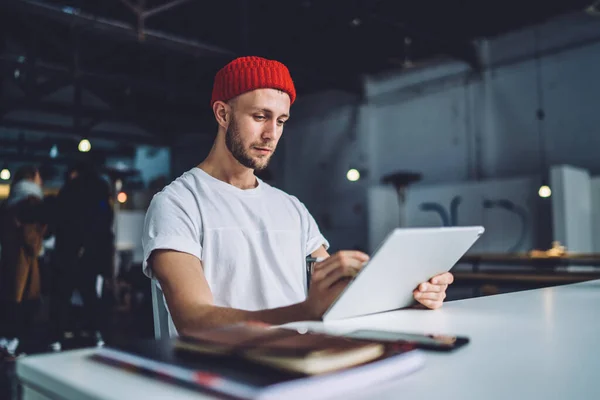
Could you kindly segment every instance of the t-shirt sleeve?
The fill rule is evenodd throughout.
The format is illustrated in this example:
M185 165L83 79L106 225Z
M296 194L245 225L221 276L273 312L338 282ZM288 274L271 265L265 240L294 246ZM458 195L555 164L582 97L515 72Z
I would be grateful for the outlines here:
M172 250L191 254L201 260L202 250L202 223L199 211L195 203L190 208L183 199L171 193L161 192L153 197L146 214L142 239L144 257L143 266L143 271L146 276L154 278L153 272L148 264L148 260L153 250Z
M305 231L306 242L305 255L308 256L318 249L319 247L324 246L326 250L330 247L329 243L320 231L318 226L315 220L312 216L307 209L304 204L298 201L301 207L303 223L303 228Z
M308 214L309 223L308 226L308 231L306 252L306 256L308 256L318 249L319 247L324 246L326 250L330 247L329 243L325 237L321 233L318 227L316 222L312 216L313 215Z

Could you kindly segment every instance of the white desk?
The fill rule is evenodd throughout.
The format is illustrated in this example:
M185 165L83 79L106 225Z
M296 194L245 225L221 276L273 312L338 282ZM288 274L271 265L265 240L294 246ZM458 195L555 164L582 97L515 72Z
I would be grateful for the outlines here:
M350 320L327 323L309 323L313 328L336 332L362 328L375 328L413 332L462 334L471 337L470 344L454 353L426 353L426 366L421 370L388 385L363 394L363 398L392 399L442 398L447 399L600 399L600 286L600 280L565 286L451 302L437 311L415 310L404 310ZM93 350L80 350L63 353L27 357L17 362L17 372L25 387L25 400L50 398L75 399L114 399L133 398L177 400L207 398L196 392L153 380L85 359Z

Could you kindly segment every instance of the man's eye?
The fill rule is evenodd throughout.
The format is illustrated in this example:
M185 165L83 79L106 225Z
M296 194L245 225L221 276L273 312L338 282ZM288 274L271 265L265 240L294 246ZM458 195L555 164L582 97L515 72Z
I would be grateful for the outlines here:
M286 122L287 121L282 120L278 120L278 124L279 126L283 126Z
M265 116L260 115L256 115L254 118L257 120L261 121L266 119Z

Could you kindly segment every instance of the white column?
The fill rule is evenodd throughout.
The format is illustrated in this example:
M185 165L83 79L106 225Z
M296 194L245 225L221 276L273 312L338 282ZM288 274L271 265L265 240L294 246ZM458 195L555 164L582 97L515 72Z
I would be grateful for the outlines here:
M566 247L569 252L586 253L592 252L592 222L591 179L588 171L568 165L554 166L550 170L551 181L554 240L558 240Z

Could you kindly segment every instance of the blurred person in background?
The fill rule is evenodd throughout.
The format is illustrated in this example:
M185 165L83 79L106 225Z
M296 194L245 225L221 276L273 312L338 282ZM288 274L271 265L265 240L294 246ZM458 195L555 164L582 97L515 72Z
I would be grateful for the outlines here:
M64 339L75 335L70 330L74 323L79 323L79 333L83 338L90 337L99 345L103 344L102 331L106 326L108 311L103 308L97 289L98 276L102 277L105 284L112 281L115 248L114 243L113 222L114 216L112 195L110 186L90 164L80 163L70 168L67 173L64 186L60 190L55 202L56 209L54 230L55 234L55 246L53 263L53 294L51 304L52 339L51 349L60 350ZM77 289L83 303L83 311L81 321L69 321L72 294Z
M42 249L43 237L47 227L44 216L42 182L38 169L33 166L25 166L17 170L12 181L8 198L0 207L0 296L2 303L2 334L4 338L0 340L0 345L11 355L15 355L19 347L19 342L31 333L35 316L39 309L41 293L41 283L38 257Z

